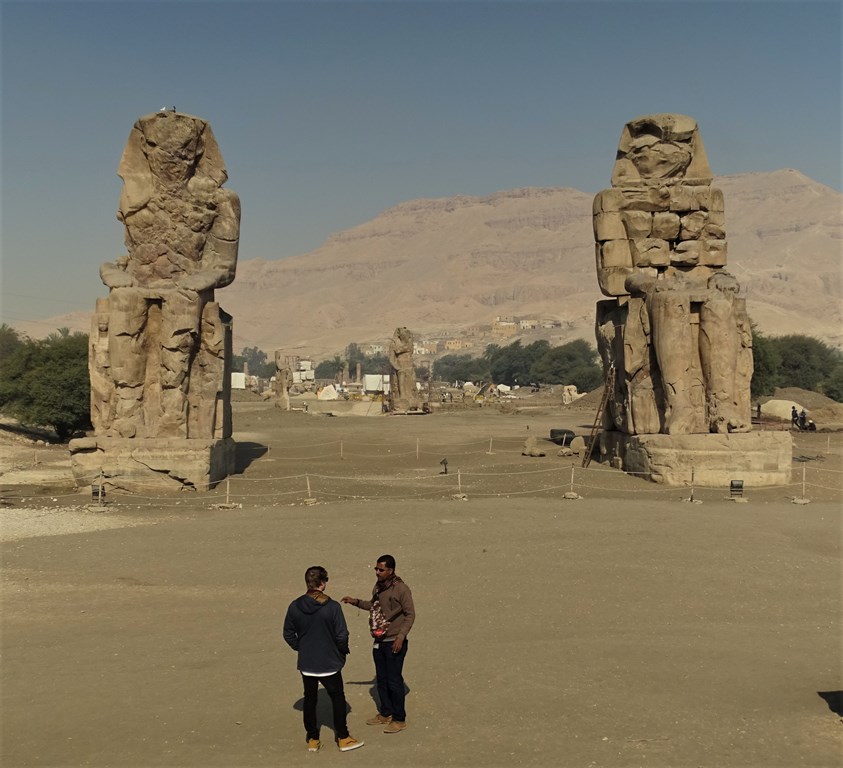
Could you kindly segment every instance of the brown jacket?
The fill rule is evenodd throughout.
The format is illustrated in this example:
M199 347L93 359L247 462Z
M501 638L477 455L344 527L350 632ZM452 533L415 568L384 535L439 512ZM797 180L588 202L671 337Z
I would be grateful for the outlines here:
M374 600L378 598L384 616L390 623L384 640L393 640L399 637L405 638L414 624L415 612L411 590L404 582L396 582L378 595L374 588L371 600L357 600L356 605L360 609L369 610Z

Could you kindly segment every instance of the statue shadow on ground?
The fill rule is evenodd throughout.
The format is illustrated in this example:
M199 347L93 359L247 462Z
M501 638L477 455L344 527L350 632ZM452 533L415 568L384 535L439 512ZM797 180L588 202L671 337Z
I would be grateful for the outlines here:
M830 711L842 718L843 718L843 691L827 691L825 692L818 692L818 695L825 701L828 706Z
M376 708L379 710L379 701L377 691L376 680L353 681L345 681L346 686L355 685L353 686L370 685L369 694ZM406 697L411 691L405 680L404 691Z
M252 462L265 455L268 451L268 446L259 443L244 441L237 441L235 451L235 463L234 474L240 474L248 468Z

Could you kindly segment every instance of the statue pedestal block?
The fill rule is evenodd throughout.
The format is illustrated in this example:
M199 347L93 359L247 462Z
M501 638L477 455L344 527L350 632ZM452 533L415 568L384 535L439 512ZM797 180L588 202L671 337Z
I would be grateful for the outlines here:
M692 468L695 485L728 488L731 480L743 480L746 488L771 485L785 485L791 483L792 445L791 435L787 432L758 432L725 434L649 435L630 435L609 430L600 435L599 460L607 462L619 461L624 471L635 474L657 483L674 486L691 486Z
M231 438L212 440L171 438L167 439L130 439L103 437L86 437L70 441L71 467L78 486L97 484L101 475L108 490L142 493L190 488L201 491L210 489L235 470L235 441Z

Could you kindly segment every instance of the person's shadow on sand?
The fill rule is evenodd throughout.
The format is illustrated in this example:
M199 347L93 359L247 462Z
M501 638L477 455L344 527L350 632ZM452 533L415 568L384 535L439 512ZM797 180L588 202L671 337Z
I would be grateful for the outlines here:
M843 718L843 691L828 691L824 692L818 692L818 694L826 703L830 711L842 718Z
M334 740L337 738L334 726L332 704L327 691L320 687L318 694L316 713L317 721L317 726L321 729L325 727L332 731ZM304 698L302 697L294 703L293 708L299 712L303 712L303 708ZM346 710L347 714L352 711L352 707L346 701Z

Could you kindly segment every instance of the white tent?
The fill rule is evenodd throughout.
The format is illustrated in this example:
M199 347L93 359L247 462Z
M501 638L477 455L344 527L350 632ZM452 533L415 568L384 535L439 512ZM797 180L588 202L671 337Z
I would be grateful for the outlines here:
M333 384L329 384L319 391L317 395L317 400L323 401L338 400L338 394L336 389Z

